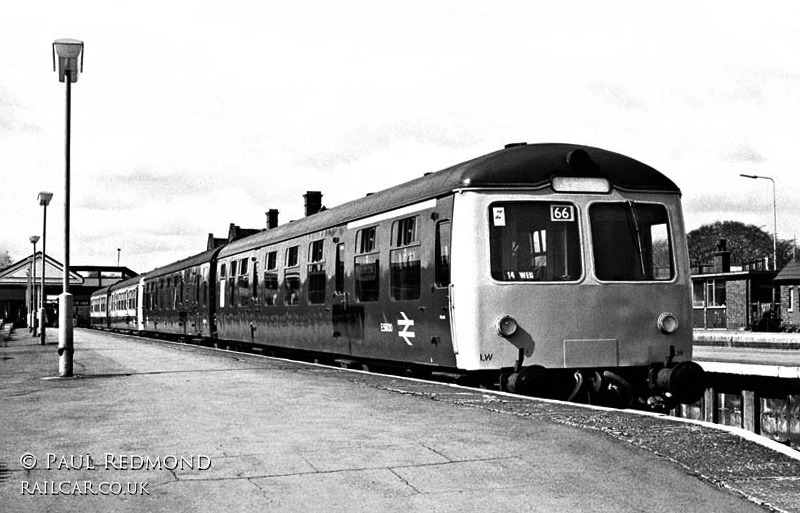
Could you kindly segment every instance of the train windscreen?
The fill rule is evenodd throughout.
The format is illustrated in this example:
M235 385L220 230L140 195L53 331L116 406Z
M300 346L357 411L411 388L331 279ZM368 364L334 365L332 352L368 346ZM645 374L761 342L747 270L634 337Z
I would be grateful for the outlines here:
M581 248L576 205L562 202L498 202L490 205L490 232L491 272L494 279L501 281L573 281L580 279L582 272Z
M667 210L663 205L629 202L598 203L591 206L589 210L595 266L595 273L598 279L612 281L650 281L671 280L675 273L671 256L672 252Z

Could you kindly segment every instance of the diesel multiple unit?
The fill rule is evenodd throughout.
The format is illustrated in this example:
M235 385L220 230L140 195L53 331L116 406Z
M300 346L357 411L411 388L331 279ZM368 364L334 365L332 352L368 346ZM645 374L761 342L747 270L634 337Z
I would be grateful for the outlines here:
M468 375L519 393L611 404L694 402L703 392L703 370L691 361L692 335L689 262L678 186L660 172L629 157L596 148L564 144L517 144L368 196L250 236L97 291L92 298L92 325L155 334L296 350L403 367L416 372L439 371Z

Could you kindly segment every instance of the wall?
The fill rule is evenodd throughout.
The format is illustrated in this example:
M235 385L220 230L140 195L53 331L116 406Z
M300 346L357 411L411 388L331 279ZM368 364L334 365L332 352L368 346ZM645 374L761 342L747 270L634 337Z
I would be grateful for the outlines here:
M734 330L744 329L748 327L748 294L747 287L748 281L744 280L727 280L726 285L727 315L727 329Z
M800 290L800 285L783 285L780 287L781 309L782 324L787 325L800 326L800 304L798 304ZM793 296L794 300L794 311L790 311L790 292Z

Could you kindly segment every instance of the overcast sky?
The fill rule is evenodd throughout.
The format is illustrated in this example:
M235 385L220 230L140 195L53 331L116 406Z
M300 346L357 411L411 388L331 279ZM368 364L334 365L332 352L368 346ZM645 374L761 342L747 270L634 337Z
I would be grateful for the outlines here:
M769 181L740 179L740 173L772 176L778 184L778 237L800 236L800 163L800 3L794 2L440 1L205 1L140 0L136 2L32 1L5 4L0 19L0 213L0 245L17 261L31 253L30 235L41 233L42 210L35 201L40 190L55 192L48 214L48 253L63 260L64 140L64 87L52 69L51 42L62 37L85 41L84 73L73 87L71 265L115 265L121 248L121 263L140 273L205 250L208 233L226 237L230 222L249 228L264 227L266 209L279 208L281 224L302 216L304 191L321 190L329 207L501 148L508 142L564 142L590 145L630 155L666 173L682 188L688 230L716 220L736 220L772 229L772 190Z

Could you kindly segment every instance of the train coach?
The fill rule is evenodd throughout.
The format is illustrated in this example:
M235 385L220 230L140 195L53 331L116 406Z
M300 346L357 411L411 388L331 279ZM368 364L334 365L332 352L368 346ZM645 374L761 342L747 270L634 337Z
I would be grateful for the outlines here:
M141 308L141 303L143 280L143 276L139 275L100 289L92 294L90 302L90 325L97 328L106 328L130 331L143 331Z
M623 405L635 402L694 402L704 391L704 371L691 361L692 337L689 265L678 186L658 171L629 157L596 148L563 144L516 144L478 158L200 254L143 275L138 286L143 308L138 313L141 330L301 350L414 368L462 373L496 383L508 390L542 396Z

